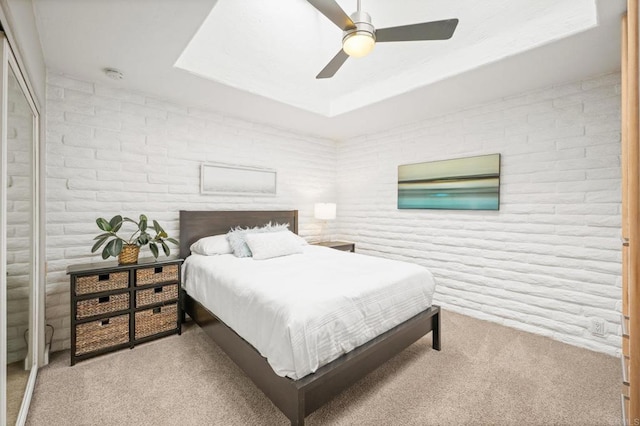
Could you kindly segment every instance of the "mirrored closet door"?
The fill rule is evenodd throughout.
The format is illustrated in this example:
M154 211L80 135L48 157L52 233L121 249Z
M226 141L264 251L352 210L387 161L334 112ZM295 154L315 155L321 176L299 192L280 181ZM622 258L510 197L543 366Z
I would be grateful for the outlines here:
M4 367L2 376L2 413L0 424L14 425L24 423L37 372L36 344L39 332L36 319L37 311L35 303L38 286L38 189L38 113L6 40L1 36L2 64L0 68L0 135L2 143L1 155L2 165L0 196L0 220L2 260L0 280L2 284L0 294L2 363Z

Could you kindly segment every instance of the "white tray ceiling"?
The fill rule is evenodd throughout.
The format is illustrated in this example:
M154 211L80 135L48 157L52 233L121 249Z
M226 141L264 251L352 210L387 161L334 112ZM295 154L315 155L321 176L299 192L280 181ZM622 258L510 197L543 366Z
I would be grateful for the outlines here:
M460 21L455 36L449 41L378 44L369 57L348 60L333 79L318 81L314 77L340 48L341 31L304 0L134 0L33 0L46 63L50 70L117 88L138 91L191 106L202 107L251 121L337 139L384 130L420 119L526 91L619 69L619 16L626 8L626 0L362 0L364 10L370 13L377 28L457 17ZM120 68L126 78L117 82L107 79L101 70L106 67ZM350 14L355 8L355 0L338 2Z
M177 61L175 66L215 81L326 116L335 116L391 97L594 27L598 24L594 0L483 0L430 1L420 0L362 0L362 6L373 18L374 25L379 28L453 18L458 18L460 22L452 39L446 41L378 43L372 53L364 58L350 58L332 79L316 80L315 76L340 49L342 33L338 28L304 0L280 0L276 8L270 1L219 0ZM339 5L349 14L355 10L356 0L338 0Z

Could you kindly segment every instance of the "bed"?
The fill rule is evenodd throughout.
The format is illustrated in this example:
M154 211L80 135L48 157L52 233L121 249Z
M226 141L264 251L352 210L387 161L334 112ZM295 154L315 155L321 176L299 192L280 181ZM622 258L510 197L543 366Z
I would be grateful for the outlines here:
M183 298L185 311L228 355L285 415L293 425L303 425L305 417L324 404L340 392L400 352L426 334L432 331L433 349L440 350L440 308L432 305L412 316L398 325L366 342L309 374L302 370L297 373L303 377L292 375L295 379L284 377L282 371L276 372L267 359L254 347L218 318L212 310L222 309L206 307L207 301L200 302L187 292ZM290 230L297 234L298 228L298 215L295 211L180 211L180 256L186 259L190 254L189 248L192 243L205 236L225 233L231 228L237 226L261 226L268 222L289 223ZM215 312L223 318L222 312ZM351 254L340 253L347 257ZM198 260L195 255L191 260Z

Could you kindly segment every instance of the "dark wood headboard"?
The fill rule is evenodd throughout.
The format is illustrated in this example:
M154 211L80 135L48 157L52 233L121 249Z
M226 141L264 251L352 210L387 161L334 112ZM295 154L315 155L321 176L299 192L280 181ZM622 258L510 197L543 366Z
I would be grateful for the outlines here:
M249 227L262 226L270 222L274 223L283 224L288 223L291 231L298 234L298 210L289 210L287 211L180 211L179 219L180 233L179 241L180 243L180 257L183 259L190 255L190 247L194 242L203 237L226 233L231 229L238 226L243 227Z

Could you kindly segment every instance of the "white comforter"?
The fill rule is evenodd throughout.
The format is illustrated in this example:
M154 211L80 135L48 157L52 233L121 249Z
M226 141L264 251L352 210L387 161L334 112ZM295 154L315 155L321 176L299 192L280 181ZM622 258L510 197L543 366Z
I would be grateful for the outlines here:
M310 374L322 366L392 328L431 306L435 285L432 275L426 268L413 264L340 251L318 246L304 246L304 253L265 260L235 257L231 255L208 256L192 255L185 260L183 285L188 294L199 302L251 344L265 357L278 375L298 379Z

